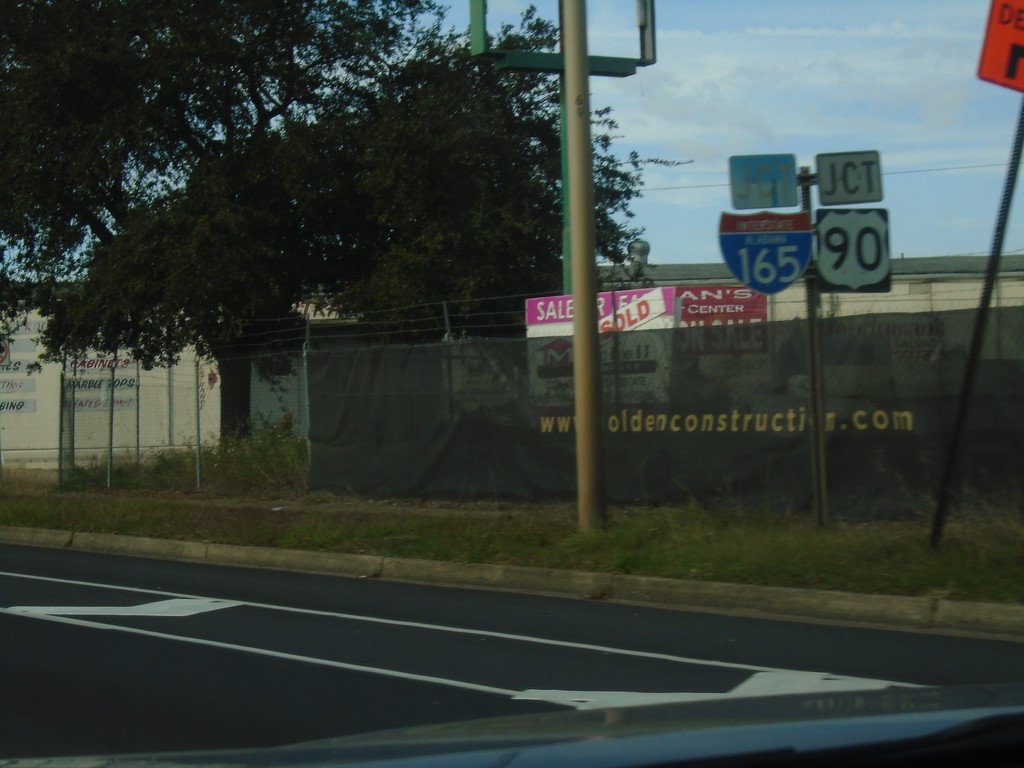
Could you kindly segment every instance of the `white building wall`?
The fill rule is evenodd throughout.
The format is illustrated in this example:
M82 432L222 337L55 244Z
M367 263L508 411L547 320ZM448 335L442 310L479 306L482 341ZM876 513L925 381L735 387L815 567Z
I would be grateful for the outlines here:
M57 468L62 436L61 417L61 376L74 392L74 418L65 418L64 439L69 446L73 422L75 461L79 464L106 460L111 444L117 459L132 459L171 447L195 446L197 442L217 441L219 434L220 389L216 365L196 357L194 349L185 350L176 366L145 371L130 357L118 356L117 360L91 355L62 364L40 362L41 349L36 340L45 321L33 314L23 326L10 329L0 347L0 461L6 466L51 469Z
M982 279L967 277L915 277L893 278L890 292L884 293L821 293L820 315L824 317L885 313L922 312L975 309L978 305L983 285ZM807 315L805 287L803 281L798 285L769 297L769 320L804 319ZM1024 277L1008 276L999 278L993 291L991 306L1024 306Z

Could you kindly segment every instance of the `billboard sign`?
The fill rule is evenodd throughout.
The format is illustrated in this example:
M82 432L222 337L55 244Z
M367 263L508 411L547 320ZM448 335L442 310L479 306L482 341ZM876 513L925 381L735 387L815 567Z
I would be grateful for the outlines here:
M768 296L745 286L729 285L701 285L699 286L680 286L676 288L676 297L679 307L680 327L692 327L760 323L768 322Z
M675 288L669 287L641 288L597 293L597 311L599 332L624 331L659 328L670 328L675 326L674 309ZM527 299L526 305L527 337L556 336L573 336L574 298L570 295Z

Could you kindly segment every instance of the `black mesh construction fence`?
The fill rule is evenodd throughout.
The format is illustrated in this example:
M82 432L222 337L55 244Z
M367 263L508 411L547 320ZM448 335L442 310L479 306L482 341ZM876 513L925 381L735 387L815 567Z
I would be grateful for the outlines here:
M414 346L354 347L309 353L310 487L363 494L438 497L572 497L576 491L571 338L545 337ZM770 323L602 334L605 475L610 499L623 502L665 503L693 498L707 502L726 500L784 511L808 509L811 503L811 428L806 320ZM931 508L947 454L974 316L973 311L831 317L821 321L826 414L827 479L831 514L849 518L881 518L917 513ZM1017 467L1024 431L1024 307L992 311L958 481L961 493L995 497L1018 492L1023 474Z

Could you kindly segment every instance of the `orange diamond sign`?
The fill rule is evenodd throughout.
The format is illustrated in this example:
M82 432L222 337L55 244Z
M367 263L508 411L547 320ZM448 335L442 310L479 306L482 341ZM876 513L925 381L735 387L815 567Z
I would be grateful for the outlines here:
M1024 92L1024 0L993 0L990 11L986 34L979 64L978 75L980 79L995 83L1012 89Z

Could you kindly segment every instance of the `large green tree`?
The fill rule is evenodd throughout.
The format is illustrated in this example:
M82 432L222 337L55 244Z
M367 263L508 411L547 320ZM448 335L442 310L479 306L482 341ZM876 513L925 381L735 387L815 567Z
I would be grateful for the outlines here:
M439 300L468 303L483 297L557 288L561 224L556 79L496 71L468 59L465 36L446 31L431 0L0 0L0 153L8 173L0 188L1 310L8 318L31 302L48 318L43 340L51 356L87 348L130 353L147 366L171 361L189 344L218 358L224 384L222 427L243 427L248 411L248 356L297 324L296 304L311 295L334 297L352 310L410 305ZM597 139L600 239L607 254L620 253L627 237L628 202L640 184L635 156L620 163L610 151L611 122L602 115ZM520 27L503 29L498 43L549 51L556 31L529 12Z
M470 58L467 36L439 29L425 37L415 56L380 81L380 99L373 104L353 141L363 150L360 187L375 226L376 240L368 250L364 274L344 287L339 304L389 322L410 317L419 309L436 315L436 302L447 301L468 324L464 332L480 334L505 326L510 315L522 316L524 294L561 290L562 209L558 76L495 69L489 61ZM612 136L617 127L604 110L594 117L598 244L601 257L618 258L637 231L628 227L630 201L640 190L640 163L633 152L622 161L612 153ZM493 45L516 50L553 50L557 45L558 29L529 10L517 28L505 26ZM402 307L389 314L380 310L389 306Z

